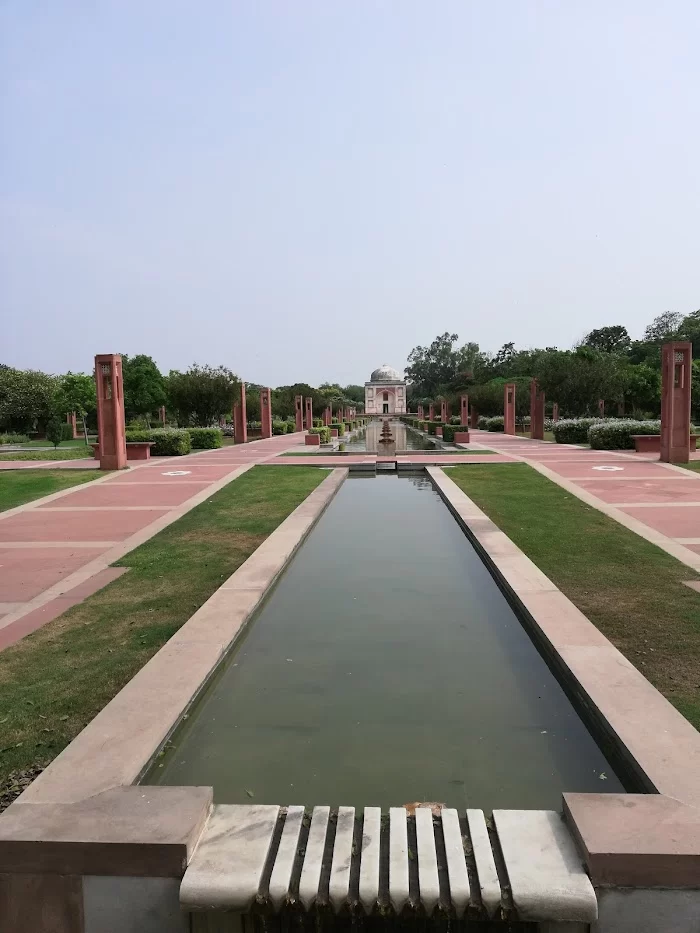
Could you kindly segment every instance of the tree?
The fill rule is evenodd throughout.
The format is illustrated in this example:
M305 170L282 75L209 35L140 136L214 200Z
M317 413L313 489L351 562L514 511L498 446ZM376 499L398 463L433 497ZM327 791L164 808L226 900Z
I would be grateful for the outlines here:
M420 397L434 397L439 394L471 384L474 378L474 371L480 366L481 358L478 344L470 343L454 348L459 335L446 332L434 339L429 347L416 346L408 356L408 365L405 370L405 375L409 385L409 394L411 398Z
M230 416L237 388L240 384L238 377L225 367L221 366L215 368L207 365L201 366L195 363L184 373L174 370L170 372L167 387L171 402L177 413L178 423L182 425L191 424L199 426L209 426L225 414Z
M615 325L592 330L585 338L584 345L599 351L609 353L623 353L630 349L631 339L626 327L619 325Z
M365 387L362 385L351 384L343 387L342 392L346 398L348 398L356 407L360 406L364 407L365 399Z
M680 313L668 311L656 317L652 323L646 327L644 335L644 340L648 342L659 343L675 339L678 331L683 321L683 317Z
M0 370L0 429L21 433L33 430L39 425L45 425L52 413L54 397L57 385L57 377L38 371L29 370L25 371L3 366Z
M661 376L660 371L644 363L628 365L625 372L626 386L624 390L624 396L625 402L631 404L634 414L642 414L651 413L658 415L660 410L661 390Z
M130 358L126 354L122 354L122 366L125 412L127 420L139 416L147 416L165 404L166 397L165 381L154 360L149 356L140 354Z
M58 448L63 438L63 423L54 415L49 420L46 427L46 437L54 446L54 448Z
M63 415L74 412L82 416L96 411L96 392L94 376L81 373L69 372L58 378L58 383L54 397L54 409L58 414Z
M541 355L535 375L549 400L558 402L562 411L569 415L583 415L596 413L598 399L615 403L622 398L626 383L624 371L614 355L582 346L573 351L549 351Z
M682 340L686 340L691 342L693 346L693 357L700 360L700 309L686 316L681 323L678 329L678 338Z

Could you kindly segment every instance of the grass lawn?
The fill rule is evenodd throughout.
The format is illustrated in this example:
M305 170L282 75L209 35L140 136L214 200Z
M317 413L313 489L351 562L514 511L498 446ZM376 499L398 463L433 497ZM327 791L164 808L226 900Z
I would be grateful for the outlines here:
M0 807L7 804L55 757L286 517L328 474L311 466L289 470L257 465L117 563L130 568L128 573L33 634L0 652Z
M0 472L0 511L10 509L30 501L97 478L102 474L97 470L56 470L43 469L39 470L20 470L14 471L8 470Z
M678 464L687 469L693 470L700 473L700 460L695 460L685 464Z
M22 449L52 447L51 442L45 439L41 440L35 439L21 445ZM59 448L63 449L75 447L86 447L84 438L82 436L81 438L63 441L60 443ZM97 437L90 437L90 443L97 442Z
M700 576L661 550L573 496L525 464L474 464L467 468L459 466L449 469L448 474L465 492L564 593L697 729L700 725L700 594L681 584Z
M93 453L91 448L83 446L78 446L47 450L36 450L24 449L11 452L4 452L0 453L0 461L14 461L47 460L54 461L63 460L86 459L93 458Z

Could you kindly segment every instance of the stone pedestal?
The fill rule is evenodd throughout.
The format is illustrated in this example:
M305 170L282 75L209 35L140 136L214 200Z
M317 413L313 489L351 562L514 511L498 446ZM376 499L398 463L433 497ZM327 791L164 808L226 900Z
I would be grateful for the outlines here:
M515 435L515 401L516 385L512 383L504 385L504 433L510 435Z
M114 354L102 354L95 357L95 373L97 396L98 441L100 448L100 469L105 470L125 469L127 459L125 435L125 421L121 355Z
M690 428L692 365L692 344L688 342L674 342L665 343L662 348L662 396L661 419L661 441L660 460L671 463L688 463L690 453Z
M467 430L462 432L455 432L454 437L454 443L459 444L468 444L470 441L470 434Z
M295 398L295 428L296 432L300 432L304 430L303 417L304 414L303 409L304 403L303 396L297 395Z
M545 396L544 392L540 391L537 380L533 379L531 383L531 428L530 433L532 439L544 440L544 414Z
M262 438L268 438L272 437L272 422L271 399L271 388L263 388L260 392L260 406L261 428L261 434Z
M443 436L443 430L442 426L437 426L435 430L435 435L440 438L444 437Z
M247 443L247 422L246 399L246 384L241 381L239 391L239 399L234 405L233 409L234 431L235 443Z
M305 446L320 446L321 439L319 434L305 434Z
M468 426L468 396L463 394L460 398L460 425L464 426Z

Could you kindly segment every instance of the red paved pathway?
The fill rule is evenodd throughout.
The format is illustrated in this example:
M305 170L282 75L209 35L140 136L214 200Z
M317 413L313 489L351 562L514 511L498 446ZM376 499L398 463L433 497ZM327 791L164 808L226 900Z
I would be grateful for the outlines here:
M97 481L0 513L0 650L56 617L124 571L108 566L197 504L234 477L240 469L273 459L300 439L302 435L289 435L179 457L155 458L143 463L134 463L128 471L107 475ZM84 468L99 465L93 460L71 461L8 461L0 463L0 469Z

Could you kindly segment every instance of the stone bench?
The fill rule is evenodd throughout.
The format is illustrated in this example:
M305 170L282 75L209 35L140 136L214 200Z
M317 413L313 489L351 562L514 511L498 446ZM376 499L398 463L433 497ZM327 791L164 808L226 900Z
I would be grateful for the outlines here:
M653 453L660 453L661 445L661 435L633 435L632 438L635 444L635 448L636 452ZM697 435L690 435L690 450L693 451L697 449Z
M152 442L126 442L127 460L149 460L151 453L150 449L155 444ZM91 444L95 459L100 459L100 444Z

